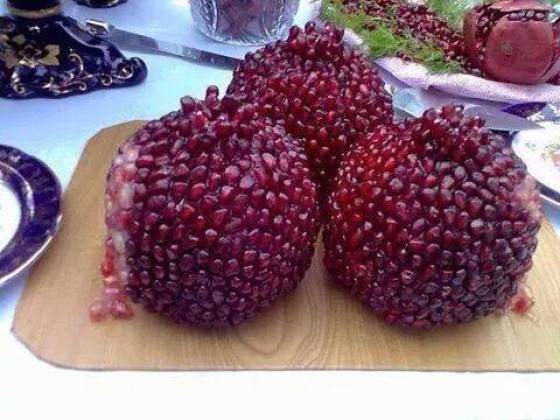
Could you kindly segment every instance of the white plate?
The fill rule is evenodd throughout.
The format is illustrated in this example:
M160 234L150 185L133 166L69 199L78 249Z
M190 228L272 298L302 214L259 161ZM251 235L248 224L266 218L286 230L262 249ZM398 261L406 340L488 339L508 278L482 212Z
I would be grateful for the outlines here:
M542 122L543 130L533 130L520 132L513 138L512 145L514 151L524 162L527 166L530 174L540 183L556 193L560 195L560 162L554 163L552 154L555 150L560 152L560 125L555 123L547 122Z
M21 218L21 207L18 198L8 185L0 182L0 250L5 249L15 235L19 226Z

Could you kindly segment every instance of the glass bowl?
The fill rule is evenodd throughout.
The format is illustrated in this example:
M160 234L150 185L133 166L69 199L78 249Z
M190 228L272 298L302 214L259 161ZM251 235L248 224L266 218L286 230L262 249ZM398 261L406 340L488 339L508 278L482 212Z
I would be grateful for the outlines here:
M222 42L241 45L255 45L273 42L283 37L293 23L300 1L296 0L191 0L191 11L193 19L199 30L209 37Z

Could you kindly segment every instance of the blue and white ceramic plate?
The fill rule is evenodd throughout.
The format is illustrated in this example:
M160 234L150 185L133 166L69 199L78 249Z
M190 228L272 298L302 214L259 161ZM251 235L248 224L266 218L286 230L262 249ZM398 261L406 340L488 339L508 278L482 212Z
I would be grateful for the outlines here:
M0 145L0 287L32 265L44 252L52 241L60 223L61 217L61 189L57 178L46 164L12 147Z

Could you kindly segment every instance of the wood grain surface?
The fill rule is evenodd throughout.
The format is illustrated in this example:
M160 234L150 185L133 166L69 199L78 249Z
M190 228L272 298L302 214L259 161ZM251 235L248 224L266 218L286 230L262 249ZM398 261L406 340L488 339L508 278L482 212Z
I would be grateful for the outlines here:
M303 283L296 292L250 322L238 328L224 331L210 331L176 326L157 316L147 314L137 307L133 320L92 324L88 317L88 305L100 292L101 280L98 267L102 254L104 232L103 213L103 195L106 173L116 149L141 123L133 122L103 130L88 143L65 196L63 226L53 246L32 273L16 311L13 331L36 356L49 362L66 367L86 369L181 370L219 369L230 370L255 369L376 369L453 370L560 370L560 244L549 223L544 223L534 267L529 280L537 304L528 316L492 316L465 326L444 328L433 332L411 332L383 325L367 309L329 282L321 263L322 251L319 247L312 267Z

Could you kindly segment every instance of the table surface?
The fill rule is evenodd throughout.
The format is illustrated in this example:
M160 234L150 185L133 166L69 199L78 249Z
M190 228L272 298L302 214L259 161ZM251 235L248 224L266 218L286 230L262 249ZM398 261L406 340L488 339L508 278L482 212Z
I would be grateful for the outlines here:
M0 289L0 419L22 418L23 414L38 415L55 411L60 419L77 413L86 418L135 414L144 417L175 415L182 409L189 415L198 414L206 417L231 416L284 418L295 410L302 416L349 416L366 412L386 418L464 418L549 419L560 418L560 374L373 372L194 372L159 373L137 372L88 372L59 369L37 359L10 333L14 309L24 284L24 277ZM66 187L86 141L102 127L129 120L154 118L178 107L178 100L182 95L202 96L208 84L216 84L223 92L231 76L228 71L161 56L142 54L150 70L149 79L139 87L101 92L60 100L0 101L0 142L15 146L42 159L51 166ZM86 9L71 2L66 4L66 11L74 16L108 19L124 28L169 40L216 49L225 48L206 39L193 30L187 0L132 0L125 5L109 10ZM560 212L546 206L547 215L560 234Z

